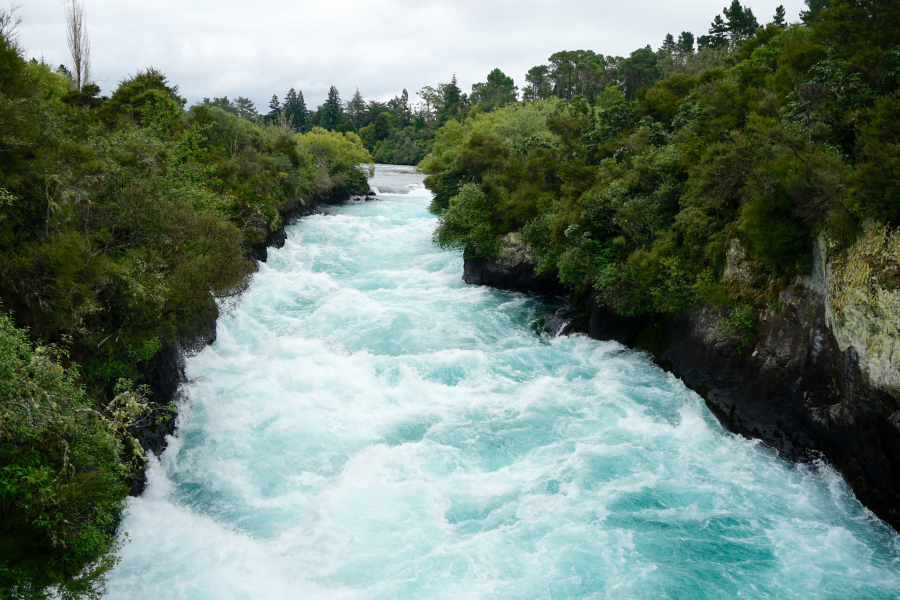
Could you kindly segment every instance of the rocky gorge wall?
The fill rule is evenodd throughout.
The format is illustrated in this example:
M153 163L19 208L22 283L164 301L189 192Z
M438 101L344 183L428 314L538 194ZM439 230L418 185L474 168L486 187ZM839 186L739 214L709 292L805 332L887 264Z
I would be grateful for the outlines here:
M592 293L573 300L585 332L595 339L613 340L651 353L658 364L676 375L700 395L728 430L760 440L789 460L809 462L825 458L842 473L862 504L900 531L900 284L900 234L870 223L854 246L842 252L832 248L823 236L816 241L812 274L795 280L779 292L777 300L758 313L757 331L750 343L721 334L728 310L708 303L686 313L653 319L631 319L612 314ZM518 290L546 291L547 283L530 288L523 275L537 263L531 250L513 238L505 240L498 258L466 260L465 281ZM749 281L754 266L736 240L729 249L724 277L738 284Z

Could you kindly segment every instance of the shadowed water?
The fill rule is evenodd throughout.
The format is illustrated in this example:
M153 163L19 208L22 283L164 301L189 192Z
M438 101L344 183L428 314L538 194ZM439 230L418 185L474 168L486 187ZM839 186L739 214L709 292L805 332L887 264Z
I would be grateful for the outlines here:
M832 469L790 465L755 443L724 432L698 397L639 353L581 336L553 338L535 333L533 322L561 307L551 301L463 284L461 253L439 251L430 244L436 218L426 211L430 198L411 168L379 166L372 182L382 201L344 204L290 226L286 247L271 252L237 309L218 321L218 341L188 362L187 402L181 406L178 434L160 461L151 461L149 486L141 498L133 499L121 528L129 537L109 588L109 598L362 598L366 599L421 598L900 598L900 539L864 509Z

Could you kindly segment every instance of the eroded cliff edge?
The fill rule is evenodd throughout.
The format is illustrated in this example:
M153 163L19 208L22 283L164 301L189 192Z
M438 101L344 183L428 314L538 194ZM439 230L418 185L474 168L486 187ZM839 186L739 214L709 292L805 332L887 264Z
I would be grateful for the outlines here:
M582 327L592 338L612 340L650 352L661 366L672 372L703 397L709 407L729 430L759 439L792 461L809 461L824 457L842 473L862 503L900 531L900 284L900 233L870 223L854 246L842 251L831 248L823 236L816 241L812 274L797 278L778 292L777 300L759 312L757 331L749 342L720 334L728 310L708 303L682 314L655 319L629 319L612 314L590 293L573 301L582 313ZM535 254L515 238L507 238L498 257L489 259L466 259L465 281L509 289L545 291L554 287L545 279L534 285ZM737 240L730 245L724 277L738 284L748 281L754 269Z

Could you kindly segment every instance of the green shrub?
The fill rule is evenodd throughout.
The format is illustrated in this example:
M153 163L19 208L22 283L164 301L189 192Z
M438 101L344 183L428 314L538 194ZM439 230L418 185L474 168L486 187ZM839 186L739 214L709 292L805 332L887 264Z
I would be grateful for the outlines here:
M4 533L0 541L0 588L11 598L47 598L52 591L63 597L100 597L107 572L115 563L115 526L123 505L131 457L141 455L140 446L129 437L130 446L124 445L122 433L143 408L140 395L123 389L104 409L96 409L78 381L77 372L59 364L68 356L57 347L32 345L25 330L15 328L7 314L0 314L0 519Z
M752 343L758 333L758 325L756 309L747 305L740 305L731 309L727 317L721 318L718 322L715 338L719 340L728 340L737 342L739 352Z
M498 243L496 231L492 224L492 208L488 199L479 186L469 183L460 187L458 194L451 198L447 209L439 216L438 225L433 236L435 244L442 248L464 248L467 256L490 256L496 254Z

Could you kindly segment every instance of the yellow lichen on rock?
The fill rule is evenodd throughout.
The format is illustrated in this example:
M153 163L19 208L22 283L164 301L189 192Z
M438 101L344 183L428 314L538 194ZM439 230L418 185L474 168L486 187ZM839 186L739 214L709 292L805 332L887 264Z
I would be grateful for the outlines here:
M900 288L895 280L900 258L900 230L891 230L878 224L867 223L859 239L848 250L828 252L824 258L825 270L826 313L827 320L842 353L854 349L858 355L860 368L873 386L895 394L900 393ZM823 252L826 244L820 243L817 248Z

